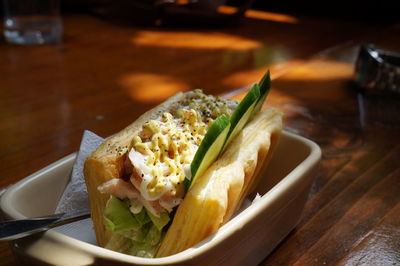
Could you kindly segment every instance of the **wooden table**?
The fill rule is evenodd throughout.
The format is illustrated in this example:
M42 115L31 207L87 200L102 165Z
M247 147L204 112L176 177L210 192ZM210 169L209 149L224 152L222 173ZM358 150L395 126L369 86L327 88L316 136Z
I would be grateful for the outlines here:
M392 98L385 99L358 94L350 84L358 43L373 42L387 49L400 50L400 25L371 25L367 23L300 17L256 11L249 11L239 27L211 29L171 29L127 27L84 14L64 16L65 40L59 45L20 47L0 43L0 188L4 188L60 158L77 150L84 129L91 130L104 137L118 131L133 120L140 114L176 92L201 87L208 93L223 94L257 81L267 69L271 69L274 81L268 104L282 109L286 113L285 129L312 139L321 146L323 153L322 163L300 223L262 264L267 265L302 265L349 264L394 265L400 263L400 101ZM0 265L12 265L14 260L7 243L0 243Z

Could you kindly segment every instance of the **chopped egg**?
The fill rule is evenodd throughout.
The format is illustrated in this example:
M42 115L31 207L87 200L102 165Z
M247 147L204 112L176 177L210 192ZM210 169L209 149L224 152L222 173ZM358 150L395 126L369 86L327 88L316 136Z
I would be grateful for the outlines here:
M182 201L184 194L184 187L183 182L185 178L191 180L191 173L190 166L194 156L204 137L208 129L216 118L224 113L229 118L238 103L235 101L230 101L217 97L205 95L201 90L196 90L188 93L188 98L180 102L180 106L175 111L162 113L158 119L150 120L143 125L138 135L133 138L128 157L134 169L134 173L130 180L136 189L140 192L141 196L145 201L152 202L158 202L157 206L159 206L169 212ZM158 212L146 202L131 201L131 211L134 213L140 211L143 206L157 216Z

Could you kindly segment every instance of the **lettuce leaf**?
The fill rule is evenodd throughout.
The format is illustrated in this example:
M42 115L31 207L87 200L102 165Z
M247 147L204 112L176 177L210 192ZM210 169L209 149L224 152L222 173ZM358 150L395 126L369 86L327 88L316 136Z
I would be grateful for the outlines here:
M160 217L154 216L151 212L147 211L147 213L150 218L152 222L158 229L160 231L169 223L170 219L169 214L166 212L162 212L160 213Z
M104 218L105 216L106 225L111 231L116 232L124 231L134 229L140 229L140 224L131 212L130 213L129 207L125 202L121 201L117 198L115 196L111 196L106 205Z
M108 228L115 233L113 235L107 244L106 248L116 251L136 256L145 257L154 257L161 242L164 227L170 222L169 212L162 212L159 217L155 216L144 208L137 214L132 213L129 208L129 201L122 201L112 195L106 204L105 215L104 217Z

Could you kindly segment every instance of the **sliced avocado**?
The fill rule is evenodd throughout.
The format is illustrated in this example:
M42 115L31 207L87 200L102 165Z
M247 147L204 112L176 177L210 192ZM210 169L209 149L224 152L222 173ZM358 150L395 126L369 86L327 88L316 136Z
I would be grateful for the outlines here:
M230 131L227 139L225 142L223 151L230 142L243 128L252 116L255 107L260 96L260 92L258 84L254 84L250 91L247 93L243 99L235 109L230 119L231 123Z
M261 109L264 102L270 90L271 86L270 71L268 71L264 76L259 83L260 96L254 109L253 114L255 114Z
M198 176L202 175L205 171L216 159L222 150L222 148L228 135L230 126L230 121L225 115L221 115L216 119L208 130L201 143L197 151L191 164L191 172L192 176L191 180L185 179L184 184L187 191L197 178Z

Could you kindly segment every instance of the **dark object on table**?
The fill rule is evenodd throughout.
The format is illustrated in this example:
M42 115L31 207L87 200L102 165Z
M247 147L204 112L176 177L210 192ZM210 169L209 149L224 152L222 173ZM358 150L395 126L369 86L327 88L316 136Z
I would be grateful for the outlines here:
M225 4L226 0L186 0L182 1L178 0L120 0L116 1L106 0L101 0L97 5L93 5L90 9L93 13L122 24L127 24L147 26L154 26L193 27L213 28L218 27L234 26L238 24L243 16L246 10L251 7L253 0L246 0L237 8L236 12L229 14L219 12L219 6Z
M381 94L400 95L400 54L377 49L371 44L361 45L355 68L355 82L360 89L368 93L375 94Z
M237 11L231 14L226 14L218 12L218 7L226 1L193 0L187 2L187 4L177 4L178 1L159 0L162 10L161 19L164 25L185 26L209 26L213 27L224 26L230 26L238 24L238 23L245 12L252 4L253 0L248 0L242 1L242 4L238 7Z

